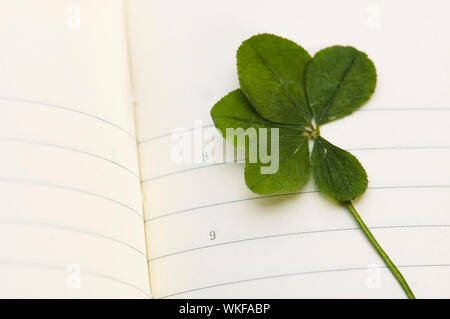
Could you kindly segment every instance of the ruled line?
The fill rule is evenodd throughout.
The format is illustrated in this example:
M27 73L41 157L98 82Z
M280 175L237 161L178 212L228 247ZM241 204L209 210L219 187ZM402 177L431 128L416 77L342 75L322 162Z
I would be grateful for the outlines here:
M78 233L95 237L100 238L111 241L136 251L141 255L146 257L146 254L137 248L123 241L116 239L112 237L90 231L77 228L69 226L62 225L58 225L47 223L31 221L22 220L6 219L0 219L0 224L16 225L23 226L28 226L45 228L49 228L67 231Z
M144 144L152 141L168 137L172 135L173 133L171 132L169 133L167 133L144 139L140 141L138 141L138 145ZM192 131L197 129L201 129L211 127L213 127L213 124L208 124L201 126L197 127L193 127L184 129L183 132L187 132ZM179 131L178 133L180 133Z
M36 145L54 148L70 151L77 153L83 154L89 156L105 161L117 166L122 169L127 171L138 179L139 179L139 175L131 170L131 169L117 162L102 156L92 153L78 149L62 145L43 142L33 140L21 139L17 138L5 137L0 136L0 140L10 142L21 143L31 145Z
M66 266L50 264L46 264L37 262L29 262L17 260L0 259L0 267L19 267L35 269L54 270L66 272ZM148 298L152 298L148 292L141 288L136 285L115 277L88 270L81 269L82 275L85 275L104 279L116 282L120 284L128 286L145 294Z
M407 107L403 108L375 108L361 109L357 112L387 112L394 111L392 112L405 111L450 111L450 107ZM171 136L173 132L167 133L143 139L138 141L138 145L146 144L146 143ZM190 131L201 128L213 127L215 125L211 123L200 127L193 127L185 130Z
M355 267L343 268L327 269L311 271L307 271L292 273L271 275L267 276L251 278L247 279L226 282L212 285L186 290L181 291L159 297L156 297L162 299L179 295L199 291L214 288L256 281L286 277L317 274L338 272L355 271L366 270L367 266L363 267ZM417 268L440 267L450 267L450 264L415 264L413 265L397 265L398 268ZM387 269L387 266L380 266L377 268Z
M26 184L30 185L46 187L71 191L84 194L103 199L124 207L134 213L138 217L142 218L142 215L135 209L131 207L126 204L112 198L96 193L81 189L71 187L63 185L56 184L31 180L18 179L12 178L8 178L0 177L0 182L7 183L11 183Z
M147 262L151 262L182 254L200 250L224 246L240 243L268 239L285 237L303 235L323 233L339 232L344 231L349 231L362 230L358 227L349 227L347 228L341 228L329 229L306 231L278 234L248 238L230 241L216 244L201 246L189 249L183 250L168 254L163 255L148 259ZM378 226L368 227L373 230L384 229L417 228L437 228L441 227L446 228L450 227L450 225L432 224L434 225L398 225Z
M180 174L197 170L223 165L233 163L243 163L243 160L235 161L236 160L227 161L216 163L207 164L196 167L185 169L175 171L147 178L142 180L140 184L143 184L159 179ZM450 146L394 146L390 147L388 146L386 147L378 147L350 148L346 150L351 151L361 151L384 150L413 150L417 149L430 150L446 149L450 149Z
M302 191L290 193L278 194L259 196L234 200L227 201L194 207L176 211L161 215L149 218L144 221L146 223L171 216L185 213L203 209L207 208L236 203L249 201L269 198L274 197L288 196L292 196L300 194L306 194L321 193L317 189L312 191ZM431 188L450 188L450 185L405 185L401 186L390 186L370 187L366 189L372 190L395 189L408 189Z
M203 169L212 167L216 166L220 166L225 164L236 163L243 163L243 161L237 161L231 160L233 161L228 161L216 163L213 163L200 166L181 170L174 171L169 173L159 175L149 178L145 179L141 181L141 185L149 182L155 180L170 176L181 174L187 172Z
M361 109L357 111L360 112L364 112L379 111L383 112L396 111L450 111L450 107L397 107L395 108L371 108Z
M17 102L27 103L37 105L45 106L57 109L76 113L88 117L95 119L99 121L107 124L123 132L130 137L136 142L136 136L118 125L105 119L95 115L68 107L50 103L38 101L30 99L19 98L11 97L0 96L0 100L4 101Z
M299 194L318 193L320 192L316 190L314 191L307 191L291 193L281 194L266 195L262 196L257 196L249 198L240 199L228 201L216 203L200 206L194 207L173 212L161 215L146 219L145 220L144 222L146 223L159 219L167 217L174 215L180 214L197 210L229 204L242 202L260 199L266 198L286 196L291 196Z

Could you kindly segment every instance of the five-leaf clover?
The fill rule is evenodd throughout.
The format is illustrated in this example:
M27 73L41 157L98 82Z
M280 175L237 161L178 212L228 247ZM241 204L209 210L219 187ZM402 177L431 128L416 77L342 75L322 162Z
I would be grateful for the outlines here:
M319 51L312 58L304 48L294 42L271 34L261 34L252 37L243 42L237 52L237 65L240 88L229 93L214 105L210 113L215 125L230 142L246 150L245 181L249 189L256 193L265 195L298 191L307 181L311 171L316 185L320 191L347 206L369 240L410 298L414 298L412 291L399 271L380 246L350 202L364 193L368 184L366 172L355 156L329 142L320 136L320 126L349 115L368 101L375 89L377 76L375 66L365 53L348 46L332 46ZM267 164L259 159L255 161L249 160L249 146L253 143L260 147L256 140L263 136L245 136L245 143L235 135L229 136L225 133L229 128L246 130L252 128L258 132L265 128L269 135L264 139L270 141L272 129L277 129L278 171L270 174L265 173L260 169ZM267 152L273 151L273 146L267 142ZM309 150L309 140L313 141L312 151Z

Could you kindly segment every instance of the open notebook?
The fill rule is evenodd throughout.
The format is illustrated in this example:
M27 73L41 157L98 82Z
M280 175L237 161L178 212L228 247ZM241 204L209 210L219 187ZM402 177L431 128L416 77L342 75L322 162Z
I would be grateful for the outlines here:
M378 86L372 99L356 114L321 128L324 137L357 155L369 174L369 189L354 205L406 277L417 297L450 297L450 81L449 2L359 0L331 1L281 1L77 0L0 0L0 297L128 297L132 298L195 297L383 297L404 298L403 292L344 208L324 198L310 182L299 194L262 198L246 190L242 164L224 163L175 164L171 159L173 129L192 127L201 120L204 127L211 127L210 108L218 99L238 86L234 53L241 42L256 33L269 32L289 38L304 46L311 54L324 47L336 44L352 45L369 54L378 69Z

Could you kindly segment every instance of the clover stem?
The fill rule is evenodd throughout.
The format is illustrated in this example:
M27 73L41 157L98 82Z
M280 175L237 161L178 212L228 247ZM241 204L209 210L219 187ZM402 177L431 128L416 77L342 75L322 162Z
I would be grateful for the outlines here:
M382 248L368 228L350 201L343 202L353 216L360 227L369 241L383 260L406 294L409 299L416 299L413 293L405 279L394 263L392 261L387 254Z

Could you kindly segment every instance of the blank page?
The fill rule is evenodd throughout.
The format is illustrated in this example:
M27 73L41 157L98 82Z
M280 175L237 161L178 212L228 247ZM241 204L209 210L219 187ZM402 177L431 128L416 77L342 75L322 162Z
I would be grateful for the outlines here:
M70 1L52 0L38 1L16 0L0 0L0 141L1 155L0 164L0 243L0 297L124 297L149 298L149 287L134 121L122 1L113 0L91 1Z
M354 204L376 237L405 275L417 297L450 297L450 169L450 111L449 44L446 33L450 26L446 13L450 8L446 1L435 1L432 6L421 1L255 1L135 1L129 7L134 86L136 90L139 145L152 290L155 297L252 297L256 298L299 297L364 297L404 298L404 293L359 229L347 210L319 193L311 180L298 194L261 197L249 191L244 184L242 163L212 163L176 164L170 159L174 144L170 134L177 128L194 128L198 119L206 131L211 125L209 110L222 96L238 87L235 54L240 42L255 34L265 32L277 34L296 41L312 54L325 47L336 44L351 45L367 53L377 66L378 82L374 96L361 110L347 118L322 126L322 135L333 143L354 153L366 168L369 178L369 190Z

